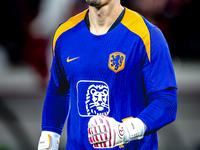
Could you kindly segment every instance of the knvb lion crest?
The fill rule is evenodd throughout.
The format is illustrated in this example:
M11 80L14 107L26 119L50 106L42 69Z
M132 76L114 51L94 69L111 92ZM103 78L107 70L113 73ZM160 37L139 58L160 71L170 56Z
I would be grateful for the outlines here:
M108 67L113 71L116 73L124 69L125 65L125 61L126 55L120 52L115 52L111 54L110 53Z

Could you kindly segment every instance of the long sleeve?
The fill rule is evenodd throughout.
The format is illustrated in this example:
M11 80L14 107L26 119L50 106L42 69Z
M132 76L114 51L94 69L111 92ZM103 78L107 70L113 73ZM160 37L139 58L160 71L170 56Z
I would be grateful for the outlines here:
M141 112L137 118L139 118L146 124L147 128L146 132L145 134L147 135L155 132L164 126L174 121L176 117L177 109L177 92L175 88L171 89L168 89L160 91L155 92L148 94L148 100L150 104Z
M45 99L43 107L42 122L42 130L45 131L50 131L55 132L59 134L61 134L68 112L69 106L69 84L66 77L64 67L63 69L61 58L60 60L59 53L56 51L53 61L51 69L51 77L48 85Z
M151 45L151 49L150 58L149 60L145 52L144 54L142 70L145 89L146 95L146 108L137 116L146 124L147 128L146 133L147 135L155 132L169 123L175 120L176 116L177 108L177 95L176 91L177 87L175 75L172 61L168 45L162 33L157 27L150 28Z

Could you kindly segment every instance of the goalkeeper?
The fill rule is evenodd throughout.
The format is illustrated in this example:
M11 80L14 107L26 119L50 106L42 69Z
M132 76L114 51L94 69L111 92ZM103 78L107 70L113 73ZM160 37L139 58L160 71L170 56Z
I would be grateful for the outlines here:
M121 6L120 0L86 0L90 8L60 24L55 33L53 41L53 60L51 70L51 75L47 89L46 96L43 107L42 122L42 131L38 146L38 150L58 150L59 146L60 138L65 121L67 120L67 139L66 150L82 150L105 149L112 149L116 150L120 149L133 150L158 150L157 131L166 125L174 121L176 117L177 107L177 86L172 61L167 43L161 31L139 14L131 10Z

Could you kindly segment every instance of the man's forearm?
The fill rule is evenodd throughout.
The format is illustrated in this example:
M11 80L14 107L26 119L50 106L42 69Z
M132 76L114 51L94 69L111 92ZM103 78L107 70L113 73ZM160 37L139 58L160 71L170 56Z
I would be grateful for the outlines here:
M138 118L142 120L147 127L146 133L147 135L153 133L161 128L167 124L172 122L175 120L177 111L177 94L176 89L171 89L173 90L164 90L155 92L148 95L148 98L151 103L144 110L141 114L137 116Z
M50 131L55 132L59 134L61 134L67 115L69 107L69 92L67 91L64 92L60 90L55 85L50 79L50 82L47 89L46 96L43 107L42 122L42 131Z

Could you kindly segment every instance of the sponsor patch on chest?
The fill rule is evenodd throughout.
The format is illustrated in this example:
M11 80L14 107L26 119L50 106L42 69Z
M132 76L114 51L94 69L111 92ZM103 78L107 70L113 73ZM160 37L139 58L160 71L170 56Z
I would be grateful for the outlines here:
M109 100L109 88L107 84L105 82L101 81L94 81L86 80L82 80L78 82L76 87L77 89L77 108L80 116L84 117L88 117L96 115L108 115L110 111Z

